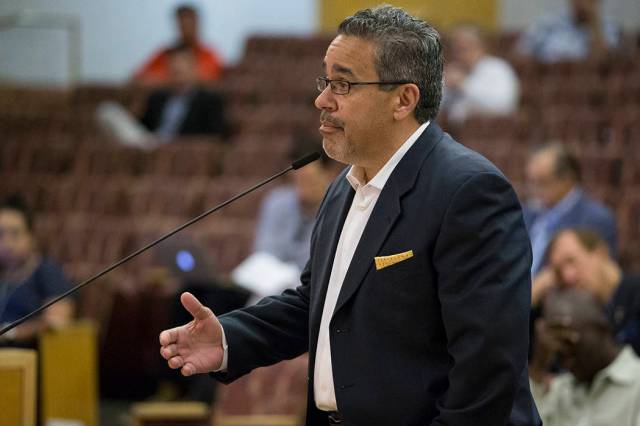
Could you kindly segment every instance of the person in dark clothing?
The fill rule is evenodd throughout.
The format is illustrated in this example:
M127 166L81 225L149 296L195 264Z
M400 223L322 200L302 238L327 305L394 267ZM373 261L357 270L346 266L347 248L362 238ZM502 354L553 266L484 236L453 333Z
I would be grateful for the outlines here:
M220 95L199 85L196 76L195 60L192 51L185 46L181 45L170 50L170 67L171 79L168 87L155 90L149 95L146 106L140 121L149 131L154 133L161 142L166 142L178 135L217 135L226 136L228 132L224 117L224 103Z

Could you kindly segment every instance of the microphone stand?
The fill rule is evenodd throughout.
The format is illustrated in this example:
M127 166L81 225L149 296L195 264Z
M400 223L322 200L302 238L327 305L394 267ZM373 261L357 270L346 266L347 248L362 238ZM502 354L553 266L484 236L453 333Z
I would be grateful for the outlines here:
M92 282L151 248L194 223L215 212L238 199L254 191L264 185L276 179L292 170L296 170L320 158L319 152L313 152L293 162L290 166L276 174L264 180L235 196L223 202L181 225L152 242L123 258L57 297L30 313L17 320L12 322L0 329L0 337L6 333L39 313L52 305L65 298Z

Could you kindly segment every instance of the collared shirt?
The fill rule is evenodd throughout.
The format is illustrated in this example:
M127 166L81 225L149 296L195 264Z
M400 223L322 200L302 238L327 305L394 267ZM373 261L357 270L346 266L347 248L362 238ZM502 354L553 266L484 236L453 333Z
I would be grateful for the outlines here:
M577 381L573 375L566 373L556 378L550 385L549 389L545 392L542 385L532 381L532 389L535 401L545 426L635 426L640 425L640 359L634 353L632 348L625 346L613 362L595 376L590 387Z
M568 211L572 209L579 200L583 192L580 188L574 187L568 194L553 207L541 213L532 224L530 231L530 236L532 247L533 260L532 261L532 276L538 272L542 265L547 247L552 237L552 231L558 222Z
M320 410L329 411L338 410L335 394L333 378L329 329L330 323L344 279L364 229L374 208L379 196L389 177L402 158L428 126L429 122L420 126L403 144L372 179L368 182L364 182L364 171L361 167L352 166L346 177L355 191L355 195L348 213L338 242L328 286L319 332L317 348L315 359L314 382L314 392L316 405Z
M590 53L591 36L589 30L583 26L576 24L572 16L565 12L552 17L534 25L526 31L518 46L519 50L525 54L533 56L541 61L551 63L566 60L577 60L586 59ZM608 16L603 16L601 20L601 29L605 43L610 49L619 46L619 29Z

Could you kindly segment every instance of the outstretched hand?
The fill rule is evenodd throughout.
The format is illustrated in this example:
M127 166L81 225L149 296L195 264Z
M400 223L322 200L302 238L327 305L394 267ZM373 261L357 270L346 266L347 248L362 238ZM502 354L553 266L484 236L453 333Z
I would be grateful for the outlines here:
M189 376L200 373L212 372L220 368L224 353L222 342L222 328L218 320L211 310L200 303L192 294L186 292L181 295L180 299L183 306L195 318L190 322L182 326L160 332L159 338L161 355L168 361L169 368L181 370L182 375Z

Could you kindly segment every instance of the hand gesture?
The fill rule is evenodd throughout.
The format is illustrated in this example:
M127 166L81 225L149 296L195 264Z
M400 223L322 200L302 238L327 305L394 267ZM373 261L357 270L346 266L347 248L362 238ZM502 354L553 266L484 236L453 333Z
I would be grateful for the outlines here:
M224 352L222 342L222 328L218 320L211 310L200 303L192 294L185 292L180 297L181 303L194 319L188 324L161 332L159 337L161 354L168 362L169 367L173 369L181 369L182 376L190 376L194 374L211 372L219 369L222 363Z

